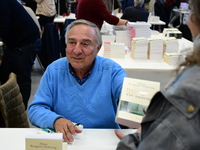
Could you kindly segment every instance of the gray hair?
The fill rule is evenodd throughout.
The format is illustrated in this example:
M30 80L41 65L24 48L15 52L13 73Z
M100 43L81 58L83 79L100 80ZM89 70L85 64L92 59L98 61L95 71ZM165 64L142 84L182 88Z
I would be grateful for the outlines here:
M102 39L100 31L98 27L93 23L89 21L82 19L78 19L80 20L76 20L72 22L72 23L68 25L66 31L65 36L65 40L67 44L68 36L68 34L71 29L72 28L77 25L78 25L82 24L87 25L91 27L95 30L96 34L96 40L97 46L102 45Z
M135 2L134 6L140 6L141 8L142 4L143 6L144 0L134 0L134 4Z

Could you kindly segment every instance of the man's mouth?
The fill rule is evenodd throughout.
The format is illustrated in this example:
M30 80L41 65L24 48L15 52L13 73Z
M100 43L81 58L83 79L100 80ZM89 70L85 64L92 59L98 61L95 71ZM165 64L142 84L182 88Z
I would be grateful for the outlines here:
M73 58L77 60L83 59L81 58Z

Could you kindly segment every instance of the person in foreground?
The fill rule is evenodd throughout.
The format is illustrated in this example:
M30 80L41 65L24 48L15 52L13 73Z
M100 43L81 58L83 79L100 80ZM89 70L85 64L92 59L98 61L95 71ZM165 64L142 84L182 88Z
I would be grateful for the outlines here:
M89 21L83 20L76 20L69 25L65 36L67 45L66 52L66 58L62 58L54 62L48 66L41 80L33 101L29 106L28 111L29 119L32 124L42 128L50 128L55 129L56 132L61 132L65 141L70 142L74 141L72 135L76 133L80 133L81 131L74 127L73 122L82 124L86 128L109 128L120 129L119 125L115 122L115 118L117 107L117 102L119 98L122 86L123 80L126 75L124 70L120 65L109 59L97 56L102 44L101 34L97 26Z
M150 106L148 107L146 115L143 119L141 126L141 130L140 134L136 133L124 136L122 133L115 129L115 134L122 140L118 143L117 150L199 150L200 144L199 140L200 134L200 68L200 9L199 11L200 1L198 0L189 0L190 10L188 21L188 25L190 29L194 39L194 45L193 52L186 57L185 62L181 63L177 71L178 73L176 78L171 82L162 90L155 95L151 101Z

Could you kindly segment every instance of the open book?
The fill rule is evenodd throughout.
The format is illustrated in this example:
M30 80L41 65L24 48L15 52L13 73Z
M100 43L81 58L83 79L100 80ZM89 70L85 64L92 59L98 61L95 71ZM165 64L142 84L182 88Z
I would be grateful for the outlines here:
M144 111L146 111L151 99L154 95L154 94L160 90L160 83L158 82L151 81L125 77L124 80L123 84L117 112L115 122L119 123L119 124L127 126L133 128L138 128L141 122L144 115Z

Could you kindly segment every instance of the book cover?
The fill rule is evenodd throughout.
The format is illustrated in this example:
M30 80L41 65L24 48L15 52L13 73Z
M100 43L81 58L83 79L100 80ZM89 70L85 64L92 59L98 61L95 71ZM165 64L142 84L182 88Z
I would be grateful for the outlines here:
M154 94L160 90L160 83L158 82L151 81L138 79L125 77L123 83L121 94L118 106L118 108L115 121L116 122L119 124L124 125L128 127L134 128L138 128L139 127L143 117L145 114L144 115L144 110L147 110L147 108Z

